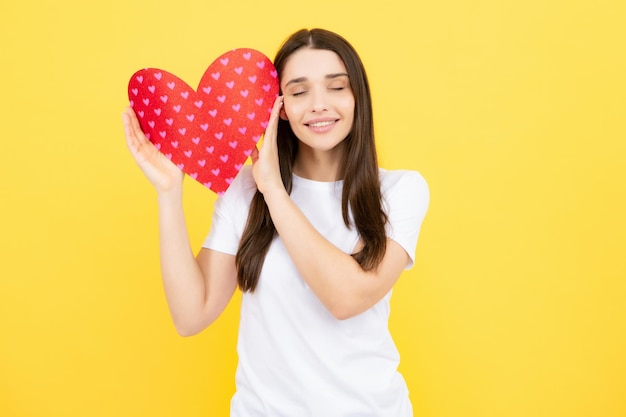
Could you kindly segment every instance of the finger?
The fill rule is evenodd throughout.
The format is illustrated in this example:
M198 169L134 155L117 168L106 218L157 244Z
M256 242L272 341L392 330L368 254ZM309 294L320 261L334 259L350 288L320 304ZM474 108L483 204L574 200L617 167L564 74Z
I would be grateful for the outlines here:
M278 96L275 101L273 106L268 124L264 137L264 139L270 139L272 143L276 143L276 136L280 111L283 105L283 96Z
M122 114L122 118L124 126L127 147L130 150L134 157L138 162L146 157L146 149L154 145L152 145L142 131L134 111L131 107L127 107ZM145 154L142 157L141 154Z
M279 115L279 112L284 102L284 96L277 96L272 109L272 117L275 117Z
M133 153L137 153L142 144L141 140L137 136L134 130L132 123L132 110L130 113L127 107L122 114L122 119L126 141L127 146Z
M126 107L121 115L126 141L129 148L134 148L138 146L131 124L131 118L128 112Z
M141 127L138 119L133 109L129 106L126 110L130 120L130 124L134 134L140 142L144 143L148 141Z

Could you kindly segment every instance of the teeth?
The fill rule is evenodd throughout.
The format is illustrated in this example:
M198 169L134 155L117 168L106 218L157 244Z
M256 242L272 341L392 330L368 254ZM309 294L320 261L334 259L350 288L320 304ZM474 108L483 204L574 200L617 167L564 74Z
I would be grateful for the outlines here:
M318 122L309 124L309 126L314 127L322 127L327 126L335 122L333 121L327 121L323 122Z

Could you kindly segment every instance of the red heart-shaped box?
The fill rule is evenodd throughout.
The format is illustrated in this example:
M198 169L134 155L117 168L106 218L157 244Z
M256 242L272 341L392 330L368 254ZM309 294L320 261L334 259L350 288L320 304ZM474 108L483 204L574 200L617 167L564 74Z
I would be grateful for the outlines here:
M167 157L173 161L182 171L218 194L224 193L250 155L266 128L274 102L279 90L276 70L270 60L260 52L246 47L224 53L207 68L196 91L175 75L163 70L150 68L137 71L129 80L128 93L131 106L137 114L140 125L147 138Z

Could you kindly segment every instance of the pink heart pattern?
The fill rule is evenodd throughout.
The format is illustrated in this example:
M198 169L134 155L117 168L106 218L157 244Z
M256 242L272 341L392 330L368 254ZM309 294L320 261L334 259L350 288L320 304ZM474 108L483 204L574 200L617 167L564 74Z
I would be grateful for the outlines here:
M267 127L272 107L279 90L276 70L270 60L260 52L246 47L224 53L207 68L196 91L175 75L163 70L148 68L137 71L131 78L128 85L128 94L131 106L137 114L140 125L146 136L164 155L175 163L182 171L219 195L223 194L241 169Z

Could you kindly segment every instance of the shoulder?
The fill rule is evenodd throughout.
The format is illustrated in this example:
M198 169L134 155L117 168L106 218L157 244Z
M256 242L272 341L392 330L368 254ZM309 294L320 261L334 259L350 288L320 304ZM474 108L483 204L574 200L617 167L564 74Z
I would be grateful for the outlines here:
M225 206L229 208L236 207L247 207L249 204L257 189L256 184L252 175L252 170L250 165L245 165L240 171L224 194L221 195L218 200L221 206Z
M428 198L429 194L429 188L427 183L423 176L418 171L402 170L388 170L381 168L379 170L379 175L381 186L381 191L383 195L411 193L410 194L419 195L423 198Z
M391 221L396 221L400 218L408 219L412 222L420 223L427 211L430 201L430 193L428 185L425 179L419 172L406 170L388 170L380 169L380 173L381 191L384 208Z
M422 222L428 210L429 202L429 189L425 179L421 174L415 171L401 170L388 170L380 169L381 190L384 209L388 217L386 227L387 236L395 241L405 249L410 258L407 269L413 265L418 237Z
M233 181L233 182L227 191L227 194L231 188L237 191L243 193L255 192L257 188L254 178L252 174L252 165L244 165L238 174Z

